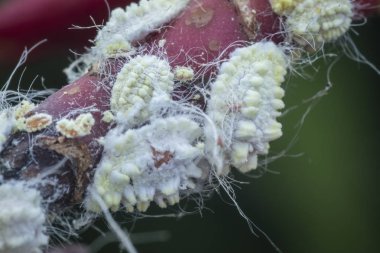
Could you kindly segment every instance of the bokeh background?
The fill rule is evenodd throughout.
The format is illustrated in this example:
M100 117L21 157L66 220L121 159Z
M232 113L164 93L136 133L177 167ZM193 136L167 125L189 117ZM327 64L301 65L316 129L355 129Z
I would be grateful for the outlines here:
M259 171L247 176L235 172L235 179L246 183L237 185L235 189L237 201L244 212L284 253L379 252L380 228L380 120L380 76L365 64L360 64L344 56L339 48L332 50L340 56L335 65L331 59L321 59L311 67L305 68L302 76L289 76L285 84L286 90L285 101L289 109L281 120L284 127L284 136L272 144L272 157L281 153L282 157L262 167ZM204 201L204 207L200 212L190 203L182 202L180 206L169 210L176 215L180 214L182 208L195 213L181 217L142 217L120 214L116 218L130 231L140 253L182 252L187 253L227 253L276 252L264 235L256 229L257 235L252 234L247 224L224 193L213 195ZM23 88L27 88L38 74L33 87L37 89L41 87L43 76L45 86L59 88L67 82L61 70L69 64L72 54L68 51L76 45L62 43L52 50L48 42L35 49L26 65L26 70L20 82ZM358 49L376 66L380 69L380 19L369 19L366 25L354 27L350 34ZM96 226L72 241L89 245L99 253L120 252L112 234L102 239L99 229L107 233L104 221L96 221ZM17 57L8 56L0 60L0 83L4 84L13 68ZM326 87L329 81L333 84L327 95L316 99L308 100ZM12 89L16 88L20 78L21 70L12 80ZM161 210L153 208L149 214L158 214ZM0 45L6 52L6 47L0 35ZM74 38L79 31L71 31ZM107 244L101 248L102 243Z

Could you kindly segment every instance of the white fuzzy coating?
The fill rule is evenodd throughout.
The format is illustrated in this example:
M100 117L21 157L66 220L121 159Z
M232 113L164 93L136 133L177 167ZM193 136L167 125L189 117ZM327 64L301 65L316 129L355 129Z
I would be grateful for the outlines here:
M140 124L148 119L150 115L150 107L154 107L153 104L170 100L170 93L172 92L174 84L174 76L171 71L170 66L167 60L164 60L152 55L139 55L126 63L118 74L112 89L111 102L111 109L120 121L126 122L132 125Z
M14 111L15 111L14 115L16 120L17 120L24 117L27 113L34 109L36 106L35 104L30 102L26 100L22 100L16 107L15 105Z
M12 131L12 129L14 126L15 125L14 112L13 112L10 107L9 109L5 109L1 111L0 112L0 152L1 152L3 148L3 144L5 143Z
M41 252L40 248L48 244L48 238L45 233L45 216L44 211L41 206L41 198L39 193L37 190L25 187L21 182L11 182L3 183L0 187L0 253L37 253Z
M133 42L141 40L151 33L155 31L171 21L185 9L190 0L142 0L137 3L130 4L126 9L118 8L114 9L111 13L110 19L103 28L99 31L95 40L95 44L88 53L82 56L73 62L64 71L70 82L74 81L89 71L92 65L96 65L104 59L112 57L128 56L134 53L136 48L133 47Z
M133 49L131 44L126 40L125 40L121 34L113 34L108 41L102 45L101 51L102 49L102 54L108 56L114 56L120 53L131 51Z
M314 48L322 45L326 42L331 42L336 40L348 31L351 24L353 13L353 3L349 0L305 0L296 4L291 12L287 16L286 25L292 39L296 41L301 45L305 46L308 45Z
M69 119L65 118L61 119L56 123L56 127L57 131L67 138L71 138L82 137L90 134L92 128L95 123L95 121L91 113L83 113L85 114L81 114L74 119Z
M22 100L17 106L13 107L14 113L14 120L15 120L14 124L14 128L15 130L24 131L26 127L25 124L25 115L29 112L35 108L35 104L32 103L26 100Z
M191 67L181 66L177 66L174 70L175 79L179 81L189 81L193 79L194 77L194 71Z
M124 132L122 127L117 127L109 132L104 139L104 150L102 158L96 170L93 186L109 208L116 210L123 204L127 211L132 211L136 208L140 211L145 211L153 200L162 208L174 204L179 201L181 191L187 191L193 189L196 185L195 180L202 177L202 171L197 165L198 160L203 156L203 145L199 145L199 139L202 134L202 130L199 124L184 116L173 116L173 117L157 119L150 124L137 129L130 129ZM97 206L90 196L87 202L87 209L97 211Z
M270 3L272 8L274 12L280 15L283 15L288 13L293 10L296 5L303 1L304 0L270 0Z
M156 29L169 22L174 18L185 8L189 1L190 0L142 0L137 3L133 3L124 10L122 8L118 8L112 11L110 19L104 27L99 32L96 39L96 44L93 50L98 51L102 54L108 55L111 53L130 49L130 42L142 39Z
M110 110L106 110L108 111L103 112L102 121L107 122L105 123L110 123L114 121L115 118L113 114Z
M52 124L53 120L51 115L44 113L37 113L29 117L25 118L25 130L28 132L34 132L42 130Z
M278 111L284 107L282 99L284 92L280 86L283 81L286 74L287 62L283 51L272 42L259 42L248 47L236 49L231 55L229 60L221 65L219 73L215 81L211 87L211 92L207 112L209 116L213 121L218 130L218 134L217 145L219 145L226 155L226 159L228 164L233 166L244 172L255 169L257 165L257 155L268 153L269 146L269 142L278 138L282 135L281 125L276 119L281 113Z

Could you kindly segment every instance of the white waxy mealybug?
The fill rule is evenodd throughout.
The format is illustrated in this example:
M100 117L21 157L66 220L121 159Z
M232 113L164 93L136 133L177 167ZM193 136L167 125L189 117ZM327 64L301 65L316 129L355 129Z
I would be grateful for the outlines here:
M151 112L150 107L156 107L151 104L158 103L163 103L166 101L170 100L170 93L172 92L174 83L174 75L171 71L169 63L167 61L152 55L142 55L134 58L125 64L118 74L112 89L111 104L111 111L117 116L117 120L126 122L128 124L133 125L137 125L149 119Z
M81 114L74 119L68 119L64 118L60 120L56 123L56 128L59 133L68 138L71 138L82 137L90 134L92 128L95 123L95 121L91 113L83 113L85 114Z
M352 1L348 0L271 0L273 10L279 14L286 16L285 25L285 30L288 31L290 38L298 43L302 46L308 47L313 49L317 49L325 43L335 41L347 32L351 24L353 15L353 6Z
M222 64L218 75L215 81L211 86L211 94L208 103L207 113L214 122L218 130L218 142L225 156L228 164L233 166L244 172L255 169L257 165L257 155L263 154L267 154L269 147L269 142L278 138L282 135L281 124L275 120L281 114L278 110L284 107L282 100L284 92L280 86L283 81L286 73L287 63L286 58L281 49L271 42L260 42L247 47L236 49L231 55L229 60Z
M22 182L17 182L9 181L0 185L0 213L0 252L9 253L23 253L27 252L34 253L41 253L40 247L48 244L48 236L46 235L45 220L45 215L44 210L41 205L41 197L39 191L24 186Z
M198 139L203 131L197 123L183 116L175 116L173 117L157 119L138 129L131 129L124 132L123 127L117 127L109 132L103 141L104 149L103 157L96 169L93 187L110 209L117 210L122 203L128 211L133 211L135 208L140 211L146 211L152 201L156 202L161 208L179 202L181 192L191 191L195 187L197 179L201 178L203 174L202 169L197 166L197 162L203 155L203 145L199 145ZM97 211L97 206L89 195L87 202L87 209Z

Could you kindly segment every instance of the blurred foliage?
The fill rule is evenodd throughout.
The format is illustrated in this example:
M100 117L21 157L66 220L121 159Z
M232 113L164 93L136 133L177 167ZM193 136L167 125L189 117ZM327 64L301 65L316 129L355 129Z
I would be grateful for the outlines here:
M380 234L380 201L378 196L380 188L380 167L378 162L380 137L380 122L377 118L380 114L380 77L366 65L359 64L343 56L331 69L329 77L333 86L327 95L310 103L303 102L325 88L328 81L328 69L332 61L320 60L312 67L305 68L305 73L313 78L291 77L286 83L286 105L295 108L281 119L284 126L284 137L272 144L272 155L287 149L286 155L262 168L263 176L257 178L235 173L235 179L250 184L242 184L235 188L238 202L244 211L280 248L284 252L300 253L357 252L378 252L378 241ZM139 236L137 247L141 253L181 252L186 253L228 253L275 252L264 235L257 231L258 237L251 233L246 223L225 195L214 194L211 199L205 200L204 209L197 213L179 218L150 218L138 219L130 215L121 214L117 217L118 221L122 221L131 233ZM21 81L22 87L27 88L36 74L45 78L45 86L58 88L66 83L62 70L69 62L68 58L51 55L51 58L29 63ZM380 40L377 36L380 26L380 20L370 20L365 26L354 28L361 36L351 33L359 49L371 62L380 68ZM101 235L96 229L89 229L78 241L89 245ZM114 242L103 248L99 253L118 252L118 243ZM0 72L0 82L4 83L11 69L3 65ZM103 221L97 221L96 226L102 230L107 231ZM21 71L13 80L13 90L17 85ZM41 79L37 79L33 87L41 88ZM154 208L148 213L157 214L161 210ZM152 237L149 232L164 231ZM65 51L56 55L69 55L69 50ZM174 208L170 211L178 214L179 208ZM184 209L187 205L185 200L180 206ZM193 206L187 210L195 210Z

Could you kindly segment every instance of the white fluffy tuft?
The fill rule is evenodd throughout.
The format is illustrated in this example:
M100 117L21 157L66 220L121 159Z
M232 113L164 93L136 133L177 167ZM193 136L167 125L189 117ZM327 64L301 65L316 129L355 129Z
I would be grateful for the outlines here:
M3 183L0 187L0 253L23 253L27 252L34 253L39 253L41 252L40 248L48 243L48 238L45 233L45 214L43 209L41 206L41 197L38 191L27 187L20 182L11 182Z

